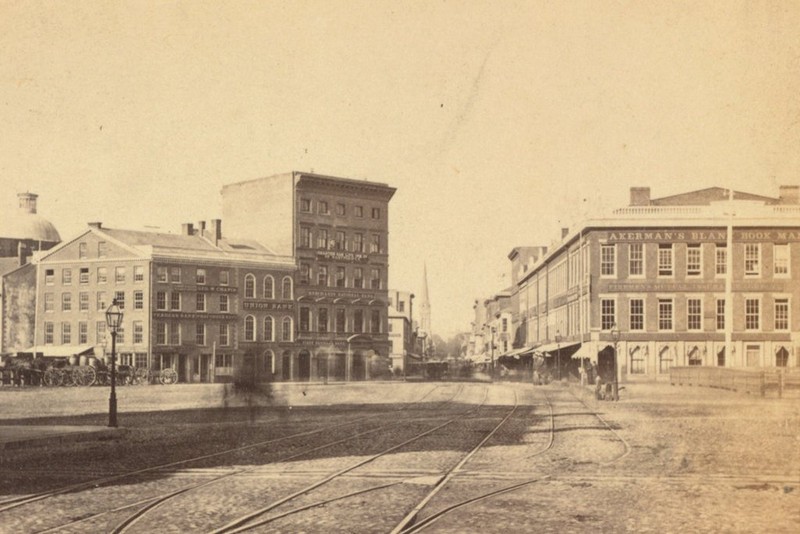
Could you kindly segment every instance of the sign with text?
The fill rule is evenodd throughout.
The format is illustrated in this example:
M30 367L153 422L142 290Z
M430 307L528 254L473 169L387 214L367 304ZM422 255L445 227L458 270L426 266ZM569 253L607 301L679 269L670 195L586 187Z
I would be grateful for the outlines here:
M237 293L239 288L232 286L225 286L203 285L177 285L172 287L177 291L195 291L199 292L222 293Z
M309 290L306 295L310 297L347 298L374 299L381 297L380 296L372 293L358 292L332 291L324 290Z
M342 251L333 251L329 250L327 251L317 251L316 255L318 260L334 261L341 262L367 263L369 258L367 254Z
M169 311L159 311L153 313L153 319L170 319L174 320L178 319L197 320L235 320L237 317L233 314L217 313L187 312Z
M244 301L242 304L242 308L246 310L256 310L279 311L289 311L294 309L294 302L270 302L248 301Z
M706 242L725 243L727 238L727 231L723 229L716 230L690 229L681 230L635 231L609 231L608 236L608 242L636 242L640 241L689 242ZM733 229L733 240L737 242L777 242L800 241L800 229L774 229L770 230L754 229Z

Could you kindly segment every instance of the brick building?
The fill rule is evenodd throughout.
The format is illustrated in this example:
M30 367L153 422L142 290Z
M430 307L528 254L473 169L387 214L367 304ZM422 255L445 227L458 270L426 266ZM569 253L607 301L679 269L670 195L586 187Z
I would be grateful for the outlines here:
M222 189L223 215L229 235L264 243L281 255L294 256L298 264L295 319L297 326L296 353L284 355L283 378L289 380L341 379L360 380L388 374L391 348L388 336L388 204L396 190L386 184L299 172L291 172L270 177L226 185Z

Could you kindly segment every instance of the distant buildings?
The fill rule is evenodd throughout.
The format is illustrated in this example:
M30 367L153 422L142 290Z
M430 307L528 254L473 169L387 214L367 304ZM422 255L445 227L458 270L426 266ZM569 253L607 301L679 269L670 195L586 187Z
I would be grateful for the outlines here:
M389 319L389 339L392 347L390 354L392 369L397 372L405 372L409 361L420 361L420 356L414 352L414 344L416 336L413 326L413 300L416 296L412 293L407 291L390 290L388 315Z
M500 332L497 320L510 313L513 333L512 349L502 353L516 357L538 353L546 357L552 372L576 373L580 361L598 363L601 374L612 375L615 349L622 377L665 375L672 365L743 367L800 366L800 202L797 186L781 186L779 198L736 192L730 198L727 189L712 188L651 200L649 188L632 188L630 206L615 210L609 217L585 221L578 229L562 231L561 240L551 247L520 247L511 252L513 286L509 289L508 311L496 304L505 293L477 304L470 352L485 358L492 328Z

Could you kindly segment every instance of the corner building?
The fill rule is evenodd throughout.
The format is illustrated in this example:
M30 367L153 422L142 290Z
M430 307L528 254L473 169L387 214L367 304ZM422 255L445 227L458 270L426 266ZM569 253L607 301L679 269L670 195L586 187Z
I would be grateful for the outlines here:
M85 356L108 357L111 347L106 331L105 311L115 298L124 312L122 327L117 336L118 363L157 370L169 368L177 370L179 382L230 382L239 369L265 377L281 374L281 355L292 348L294 317L293 287L295 267L293 258L279 256L255 242L223 238L220 219L197 225L184 224L180 235L106 228L99 223L91 223L86 231L70 241L65 241L35 260L36 275L35 345L26 351L48 357Z
M229 234L266 244L278 254L295 257L298 266L295 310L296 332L295 351L282 357L282 378L286 380L362 380L389 375L391 346L388 336L388 204L396 190L386 184L299 172L291 172L270 177L225 185L222 190L224 219Z
M565 372L577 373L577 358L597 363L601 376L613 377L614 354L621 377L647 376L653 378L668 374L670 366L777 367L800 367L800 203L797 186L781 186L779 198L713 188L651 200L649 188L632 188L630 206L615 210L609 217L586 221L577 232L564 232L561 239L519 281L519 314L529 349L543 353L553 367L557 353Z

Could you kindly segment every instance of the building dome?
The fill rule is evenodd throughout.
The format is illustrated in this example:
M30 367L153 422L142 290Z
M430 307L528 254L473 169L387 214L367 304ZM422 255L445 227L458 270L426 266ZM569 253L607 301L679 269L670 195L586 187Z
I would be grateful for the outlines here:
M0 213L0 238L41 241L41 242L56 243L60 242L60 236L54 225L37 213L36 204L37 195L33 193L18 193L19 203L19 209Z

